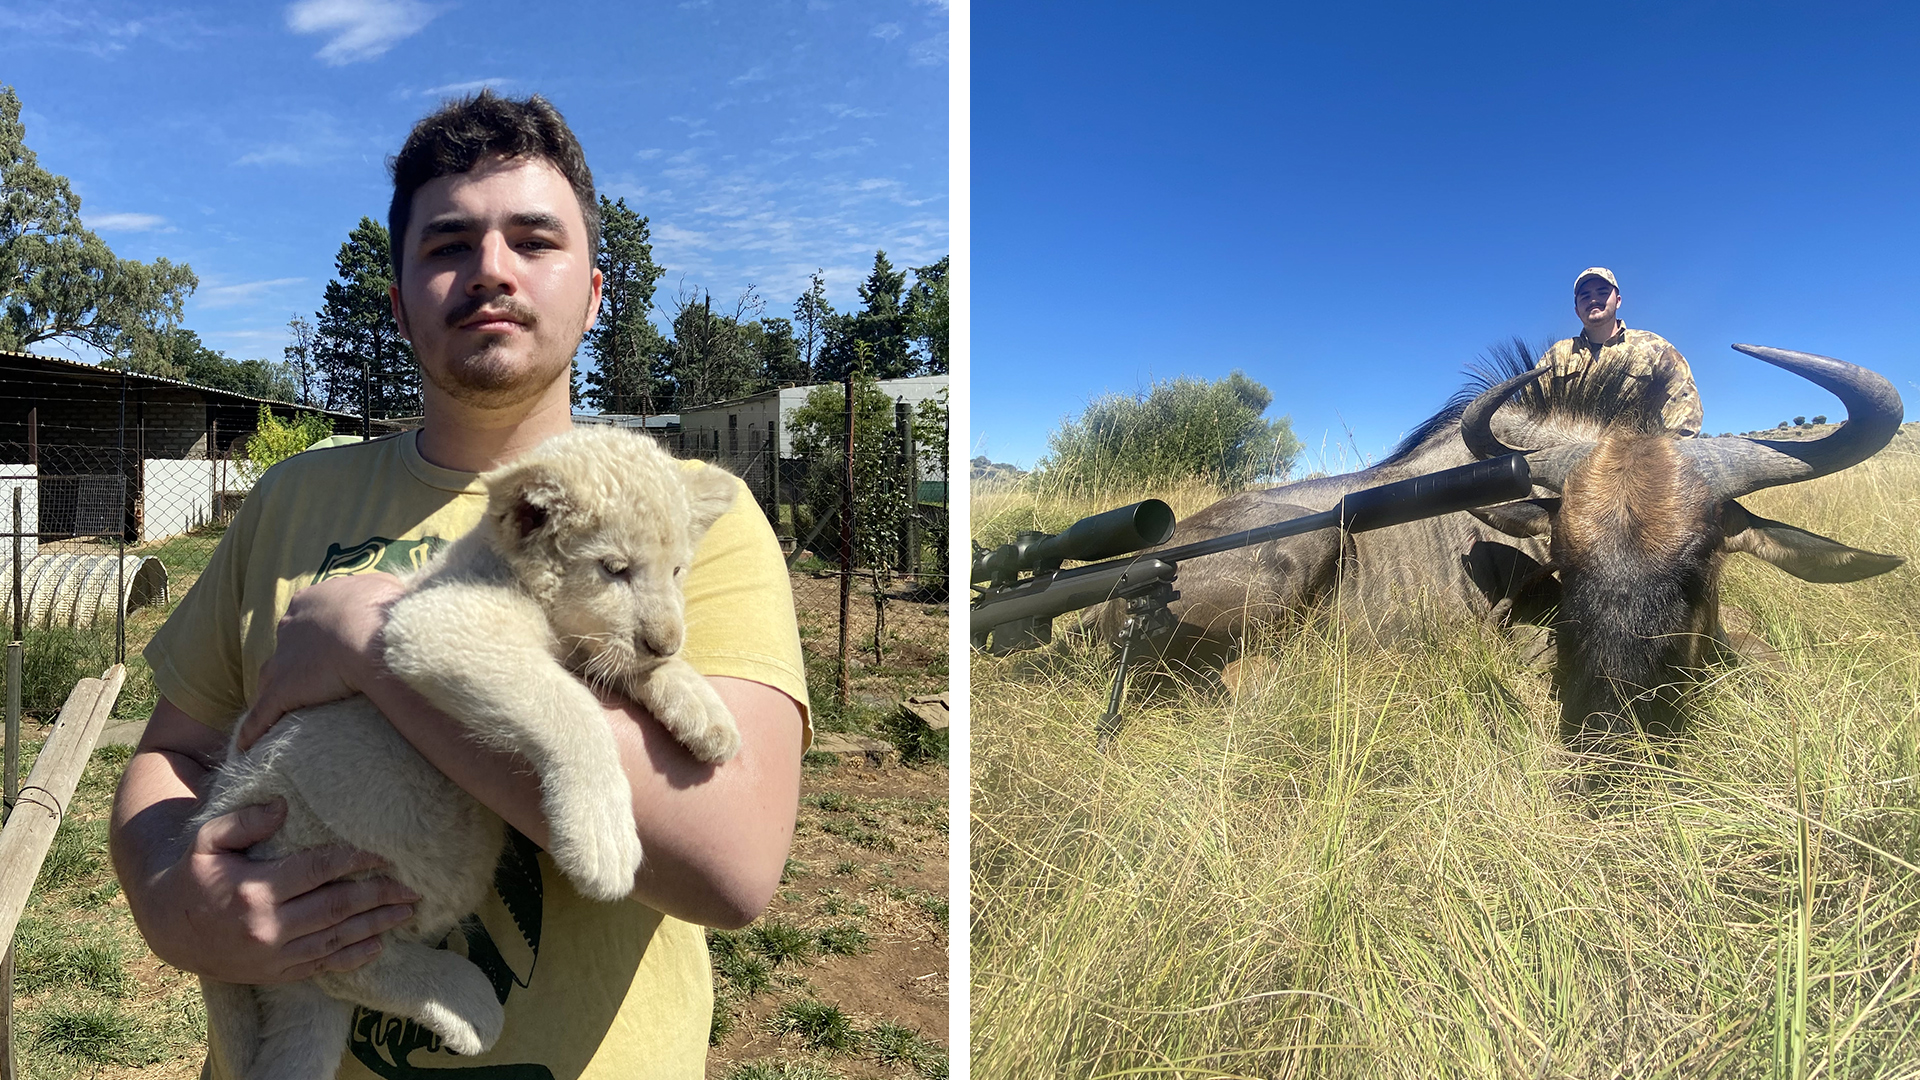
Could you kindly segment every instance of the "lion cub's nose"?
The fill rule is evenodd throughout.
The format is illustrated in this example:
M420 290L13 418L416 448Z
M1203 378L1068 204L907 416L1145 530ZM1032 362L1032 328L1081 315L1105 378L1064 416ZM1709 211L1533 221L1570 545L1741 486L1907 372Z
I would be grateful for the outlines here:
M675 655L680 649L682 642L682 635L673 631L656 634L644 634L639 637L640 648L654 657L663 659Z

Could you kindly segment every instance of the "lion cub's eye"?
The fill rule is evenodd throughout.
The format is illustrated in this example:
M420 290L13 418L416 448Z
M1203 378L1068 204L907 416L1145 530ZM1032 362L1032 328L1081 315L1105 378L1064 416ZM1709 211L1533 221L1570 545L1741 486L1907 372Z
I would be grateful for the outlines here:
M686 569L684 566L676 566L673 570L673 576L676 580L683 577Z
M627 562L616 559L603 559L600 563L601 569L609 576L616 579L625 580L630 577L630 566Z

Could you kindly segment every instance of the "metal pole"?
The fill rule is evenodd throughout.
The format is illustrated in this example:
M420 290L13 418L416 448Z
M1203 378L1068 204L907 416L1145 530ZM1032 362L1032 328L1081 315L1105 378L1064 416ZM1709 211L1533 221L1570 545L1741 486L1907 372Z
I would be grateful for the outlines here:
M844 709L850 702L849 666L849 628L853 551L855 409L854 404L855 385L853 372L850 368L844 380L845 398L845 433L842 504L839 509L841 530L840 560L838 704Z
M906 511L901 532L900 571L917 576L919 560L919 545L918 462L913 430L911 408L903 396L895 403L895 424L901 452L900 466L903 473L903 495L906 505Z

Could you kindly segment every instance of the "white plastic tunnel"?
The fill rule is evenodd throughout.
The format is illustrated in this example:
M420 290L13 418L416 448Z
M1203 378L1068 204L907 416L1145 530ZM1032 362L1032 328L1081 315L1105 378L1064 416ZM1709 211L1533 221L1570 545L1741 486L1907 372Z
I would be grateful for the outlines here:
M103 621L111 625L117 614L150 604L168 603L168 573L157 557L98 555L67 553L41 553L25 561L21 578L25 627L91 627ZM0 560L0 635L12 632L13 567L10 559Z

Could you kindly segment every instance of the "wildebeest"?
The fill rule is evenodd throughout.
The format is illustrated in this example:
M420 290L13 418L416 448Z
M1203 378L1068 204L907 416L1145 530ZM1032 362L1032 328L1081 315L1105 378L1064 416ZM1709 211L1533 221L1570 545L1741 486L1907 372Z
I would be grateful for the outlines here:
M1680 726L1679 687L1727 638L1719 620L1718 575L1726 552L1744 551L1811 582L1850 582L1889 571L1905 560L1863 551L1751 513L1734 500L1756 490L1825 475L1863 461L1888 443L1903 419L1899 395L1882 376L1839 360L1784 350L1734 347L1806 378L1838 395L1848 410L1848 422L1822 439L1798 442L1729 437L1684 439L1658 429L1659 385L1563 381L1543 389L1522 348L1496 351L1493 368L1417 428L1390 456L1370 469L1228 496L1183 521L1170 543L1186 543L1330 508L1345 493L1519 449L1528 452L1538 498L1349 536L1326 530L1183 564L1175 627L1159 651L1178 667L1218 668L1236 655L1250 633L1333 603L1344 623L1383 638L1400 637L1430 617L1547 622L1557 633L1554 682L1562 703L1561 734L1576 749L1615 749L1621 736L1674 734ZM1099 617L1104 629L1117 622L1111 609Z

